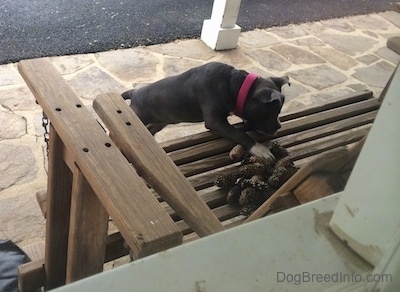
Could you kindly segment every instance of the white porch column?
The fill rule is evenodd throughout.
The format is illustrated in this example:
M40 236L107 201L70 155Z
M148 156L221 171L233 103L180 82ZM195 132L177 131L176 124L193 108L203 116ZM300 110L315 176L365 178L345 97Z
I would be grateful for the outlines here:
M241 30L241 29L236 23L240 8L241 0L214 0L211 19L204 20L201 35L201 40L210 47L215 50L219 50L232 49L236 47Z

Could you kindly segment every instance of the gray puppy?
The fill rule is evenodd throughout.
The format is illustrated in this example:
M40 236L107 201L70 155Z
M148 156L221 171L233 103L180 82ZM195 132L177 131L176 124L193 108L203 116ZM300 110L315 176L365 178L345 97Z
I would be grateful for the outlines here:
M227 119L229 115L235 114L241 117L250 130L254 130L272 137L281 126L278 116L285 99L280 88L289 81L288 76L262 78L242 70L238 70L231 66L217 62L212 62L189 70L181 74L163 79L139 89L134 89L122 93L122 98L131 100L131 107L153 135L167 125L182 122L205 122L205 126L213 132L234 142L241 145L251 154L273 160L274 156L267 147L257 142L242 130L236 128L228 123Z

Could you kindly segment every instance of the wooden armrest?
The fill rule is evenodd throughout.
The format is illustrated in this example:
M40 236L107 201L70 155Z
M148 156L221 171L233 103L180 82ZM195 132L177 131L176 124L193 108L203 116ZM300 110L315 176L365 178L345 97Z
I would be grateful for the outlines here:
M177 213L199 236L205 236L225 229L214 214L200 197L189 182L178 168L159 145L154 138L136 115L125 102L119 94L108 93L98 96L93 103L94 108L109 130L113 139L120 149L141 175Z
M63 78L47 59L36 59L20 61L17 67L56 131L64 143L64 151L70 152L64 156L72 157L75 164L83 174L100 201L112 218L126 241L133 250L137 256L144 256L180 244L182 240L182 234L141 179L122 154L68 85Z

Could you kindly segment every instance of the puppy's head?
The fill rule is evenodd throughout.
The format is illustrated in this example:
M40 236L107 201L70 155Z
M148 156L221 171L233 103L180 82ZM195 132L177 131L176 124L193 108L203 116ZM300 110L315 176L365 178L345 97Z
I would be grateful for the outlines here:
M289 78L286 76L282 77L272 77L264 79L259 77L259 82L256 83L253 93L247 101L244 110L244 115L245 123L249 125L254 130L270 136L275 134L277 130L281 127L279 116L280 112L285 100L285 96L281 92L281 88L284 84L289 83Z

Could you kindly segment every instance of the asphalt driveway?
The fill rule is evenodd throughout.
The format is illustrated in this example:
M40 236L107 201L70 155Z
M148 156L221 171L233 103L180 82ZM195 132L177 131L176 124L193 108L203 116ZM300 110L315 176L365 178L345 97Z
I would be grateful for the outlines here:
M203 20L210 17L212 8L213 0L189 1L183 0L41 0L2 0L0 6L0 64L17 61L24 59L45 56L62 55L103 51L112 49L169 42L176 39L199 37ZM391 10L391 1L387 0L296 0L242 0L238 23L244 31L256 28L262 28L361 14Z

